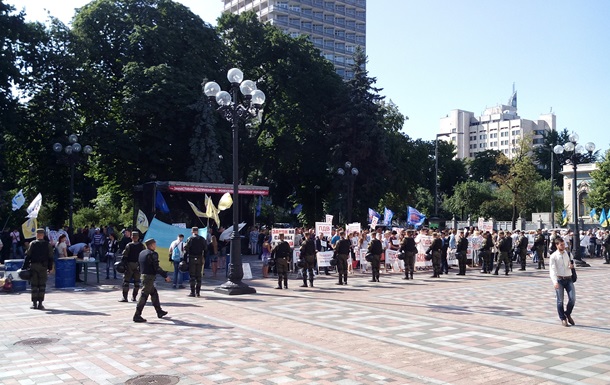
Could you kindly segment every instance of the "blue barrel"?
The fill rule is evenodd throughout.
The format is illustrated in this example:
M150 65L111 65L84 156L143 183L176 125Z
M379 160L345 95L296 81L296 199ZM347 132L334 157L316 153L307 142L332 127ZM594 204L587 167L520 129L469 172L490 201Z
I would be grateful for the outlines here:
M10 277L12 278L13 291L25 291L27 286L27 281L21 280L17 274L17 270L19 270L23 265L25 259L14 259L10 260L5 260L5 278Z
M76 262L74 258L61 258L55 260L55 287L60 288L75 287L75 278Z

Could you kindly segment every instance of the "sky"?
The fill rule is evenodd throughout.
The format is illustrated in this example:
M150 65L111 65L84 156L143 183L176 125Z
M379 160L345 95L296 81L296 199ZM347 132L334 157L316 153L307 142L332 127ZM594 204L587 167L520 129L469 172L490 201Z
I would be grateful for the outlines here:
M508 103L514 84L518 97L518 113L523 119L537 120L540 114L555 112L558 130L566 128L579 134L581 143L593 142L603 154L610 146L610 122L604 122L604 110L610 107L610 28L606 23L610 11L610 0L513 0L509 2L484 0L368 0L367 5L367 55L369 76L377 79L376 86L382 88L381 95L394 102L402 113L408 117L403 130L414 139L432 140L439 131L440 118L455 109L471 111L478 117L485 108ZM44 21L47 9L52 15L69 24L75 9L89 2L85 0L7 0L19 10L25 7L26 19ZM222 0L179 0L208 23L214 25L223 8Z

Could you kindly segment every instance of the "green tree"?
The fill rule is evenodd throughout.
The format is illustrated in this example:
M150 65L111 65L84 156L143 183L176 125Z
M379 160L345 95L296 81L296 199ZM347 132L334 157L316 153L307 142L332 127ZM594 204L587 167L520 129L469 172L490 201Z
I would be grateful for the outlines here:
M497 159L501 152L497 150L486 150L476 153L475 158L469 161L468 168L471 179L481 182L491 181L494 172L498 167Z
M517 152L512 160L502 155L498 158L499 171L508 168L508 172L504 173L500 171L495 172L492 178L501 188L510 191L511 195L512 217L512 227L515 228L518 215L524 215L531 200L528 190L533 184L540 180L540 176L537 172L533 160L529 155L531 148L531 138L525 136L519 143Z
M473 218L494 216L486 212L483 206L486 202L492 201L496 199L491 182L481 182L474 180L469 180L455 185L453 194L443 202L443 206L444 210L463 220L469 216Z
M606 208L610 207L610 150L607 150L601 161L597 163L597 169L591 172L592 181L593 181L587 200L588 205L594 208Z

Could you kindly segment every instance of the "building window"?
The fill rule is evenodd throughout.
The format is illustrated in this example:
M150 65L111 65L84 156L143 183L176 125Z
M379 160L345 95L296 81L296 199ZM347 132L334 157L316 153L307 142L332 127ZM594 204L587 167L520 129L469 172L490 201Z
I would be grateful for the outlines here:
M456 133L457 132L456 128L452 128L451 131L451 133Z
M544 144L544 139L542 138L536 138L538 139L533 139L533 144L535 145L540 144Z
M324 21L329 23L333 23L334 21L334 15L324 15Z

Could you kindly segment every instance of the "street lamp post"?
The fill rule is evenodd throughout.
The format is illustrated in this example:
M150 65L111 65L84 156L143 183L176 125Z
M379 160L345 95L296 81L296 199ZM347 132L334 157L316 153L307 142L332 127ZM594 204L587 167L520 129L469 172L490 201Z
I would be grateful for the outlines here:
M359 174L359 170L355 167L352 167L351 162L347 161L344 163L345 169L341 167L337 169L337 173L342 176L346 176L348 178L347 199L347 211L346 215L347 223L351 223L352 218L353 194L354 185L355 177Z
M64 151L68 159L70 166L70 182L69 205L69 232L72 233L73 229L73 214L74 192L75 164L79 159L79 155L81 152L85 155L90 155L94 149L90 145L86 145L83 147L78 141L78 136L75 134L70 134L68 137L69 144L64 147L61 143L55 143L53 146L53 150L58 154Z
M435 146L435 178L434 201L434 217L438 218L438 184L439 186L438 179L438 141L439 137L447 136L451 135L447 133L440 133L436 135Z
M580 236L579 231L577 189L577 168L578 164L582 163L581 156L586 153L592 154L595 149L595 143L589 142L584 146L578 143L579 137L576 133L572 133L569 137L569 141L563 145L557 145L553 148L553 152L558 155L567 154L562 158L566 164L572 164L573 171L572 180L572 213L574 224L574 235L573 239L572 252L575 261L577 261L579 265L589 265L582 261L582 257L580 254Z
M239 234L239 184L238 161L238 131L240 121L245 121L257 116L260 109L265 101L265 94L256 88L256 83L250 80L243 80L243 72L239 69L233 68L228 71L227 77L231 85L230 92L222 91L219 85L215 82L207 82L204 86L204 93L209 99L210 104L217 107L217 111L222 115L224 119L231 123L233 138L233 166L232 170L233 184L233 230L231 236L230 260L228 281L214 290L217 292L232 295L250 294L257 293L255 289L242 282L243 272L241 254L241 242ZM243 96L240 98L240 91Z

